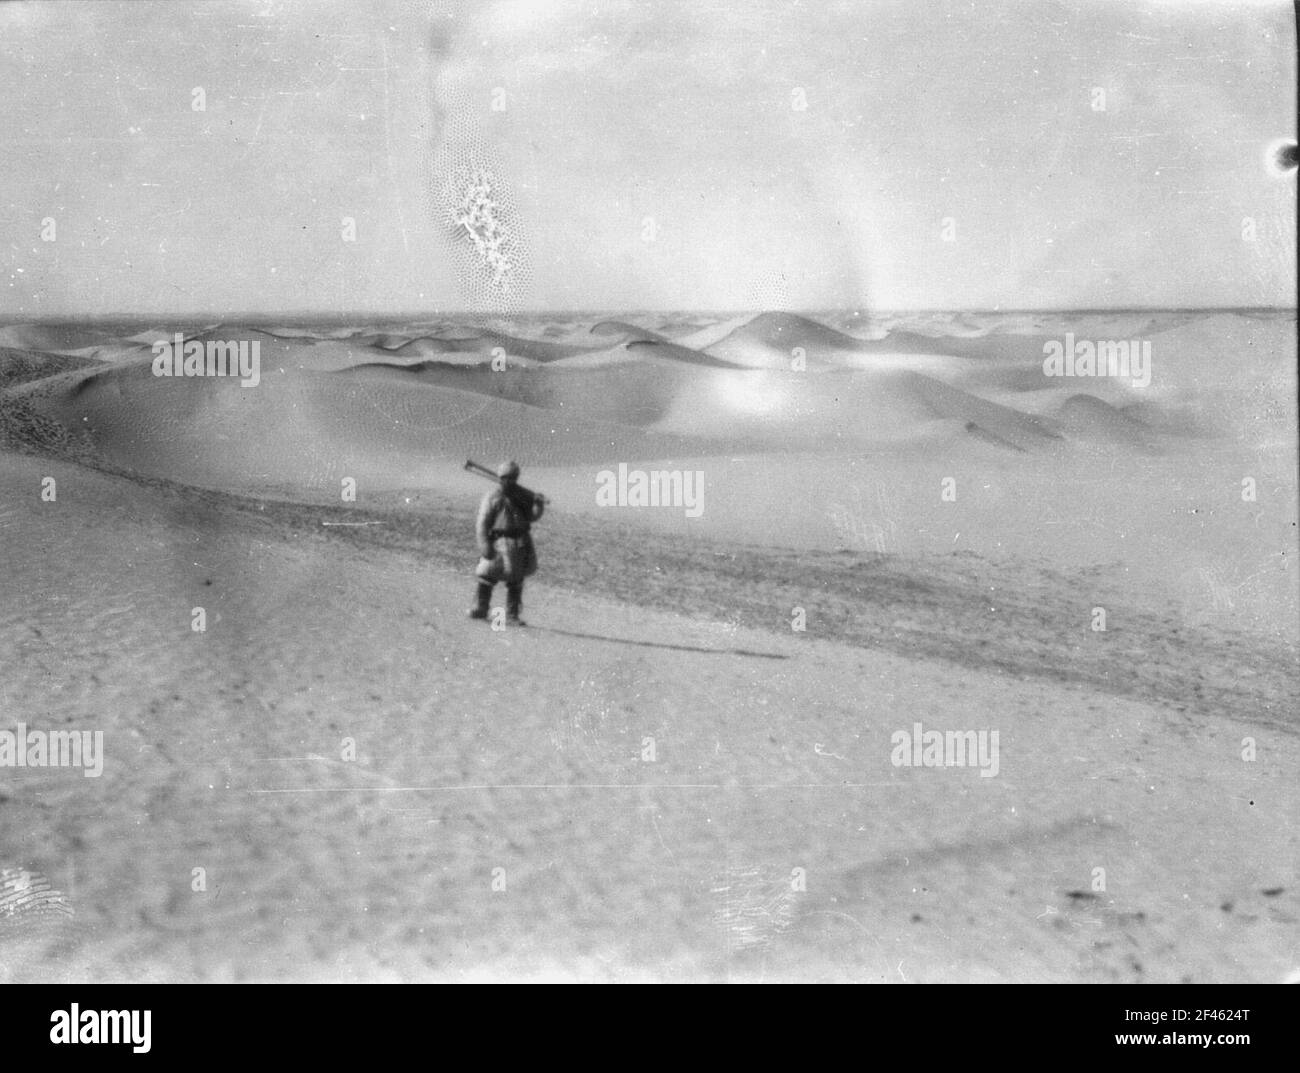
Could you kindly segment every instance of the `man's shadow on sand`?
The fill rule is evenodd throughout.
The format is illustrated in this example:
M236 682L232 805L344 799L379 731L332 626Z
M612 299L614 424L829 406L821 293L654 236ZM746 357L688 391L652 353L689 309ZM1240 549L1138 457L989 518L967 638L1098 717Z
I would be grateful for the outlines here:
M677 644L642 641L591 634L543 626L530 626L529 629L539 632L547 632L568 637L637 646L707 654L725 654L781 660L788 659L788 655L733 648L708 648Z

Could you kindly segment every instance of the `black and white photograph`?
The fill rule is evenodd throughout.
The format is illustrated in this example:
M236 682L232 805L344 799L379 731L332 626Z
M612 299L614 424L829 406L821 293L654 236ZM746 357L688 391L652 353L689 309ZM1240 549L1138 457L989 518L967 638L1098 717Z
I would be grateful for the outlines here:
M1300 546L1297 465L1297 9L1268 0L17 0L0 6L0 979L16 985L470 983L1282 984L1300 982ZM55 1043L147 1043L148 1027L72 1007L41 1029ZM1242 1022L1149 1026L1131 1031L1249 1034Z

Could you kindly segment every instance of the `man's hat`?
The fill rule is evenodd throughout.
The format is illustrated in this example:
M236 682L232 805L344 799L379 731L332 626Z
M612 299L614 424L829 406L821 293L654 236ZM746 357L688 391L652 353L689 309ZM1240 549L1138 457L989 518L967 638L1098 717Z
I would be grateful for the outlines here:
M517 478L520 473L520 467L515 461L508 461L500 464L497 468L497 476L500 478Z

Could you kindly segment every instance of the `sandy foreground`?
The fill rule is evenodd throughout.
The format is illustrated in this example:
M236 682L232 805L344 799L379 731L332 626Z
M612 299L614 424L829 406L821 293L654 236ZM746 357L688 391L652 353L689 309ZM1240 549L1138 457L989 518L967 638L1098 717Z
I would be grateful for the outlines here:
M5 770L0 827L6 862L44 874L67 895L76 915L54 935L1 934L8 979L444 979L483 978L983 980L1279 980L1296 965L1297 735L1281 727L1107 695L1085 686L906 656L803 635L730 627L537 584L528 593L534 628L499 632L464 622L465 573L398 551L300 535L251 516L179 502L174 495L59 463L8 456L3 469L7 590L1 636L25 673L5 676L4 707L33 725L103 729L107 763L98 780L67 769ZM1000 771L892 767L889 735L917 720L929 727L998 727ZM19 506L48 472L80 508ZM190 631L191 606L208 608L208 632ZM1239 761L1245 737L1259 742L1255 763ZM192 891L194 868L206 869L207 892ZM356 761L342 760L346 737L356 740ZM1093 891L1094 869L1105 868L1105 892Z
M380 980L471 979L993 981L1279 981L1300 966L1300 859L1294 563L1277 562L1295 506L1282 450L1259 471L1281 491L1252 516L1228 511L1232 489L1251 450L1230 439L1204 466L1167 448L1129 463L1107 455L954 443L928 428L927 451L870 456L895 487L932 486L954 457L998 492L939 522L933 499L899 497L890 532L853 529L853 504L782 542L746 512L763 484L805 518L829 481L825 454L754 463L715 457L708 529L687 537L678 521L651 524L578 506L586 465L558 455L538 471L544 488L575 503L538 527L542 570L526 592L526 631L465 622L473 552L467 534L480 486L441 461L431 481L399 429L393 452L349 460L378 490L346 508L319 493L338 476L303 443L276 442L264 474L230 464L289 413L250 395L176 417L131 370L86 386L60 366L57 389L23 396L21 413L83 435L78 450L0 453L2 728L103 731L103 776L68 768L0 768L0 861L11 901L0 901L0 978L8 980ZM896 766L891 737L920 723L925 729L998 731L998 770ZM62 892L56 911L24 911L12 876ZM1004 439L1037 434L1018 417L970 411ZM678 436L686 419L678 403L644 435ZM305 379L292 398L310 416L327 390ZM1027 499L1055 510L1060 530L1030 524ZM1105 634L1088 629L1095 605L1109 614ZM1086 505L1048 495L1055 479ZM229 457L192 451L205 436ZM45 477L57 481L57 501L41 501ZM191 630L193 608L206 610L206 631ZM879 519L874 492L857 513ZM1098 484L1106 464L1125 479Z

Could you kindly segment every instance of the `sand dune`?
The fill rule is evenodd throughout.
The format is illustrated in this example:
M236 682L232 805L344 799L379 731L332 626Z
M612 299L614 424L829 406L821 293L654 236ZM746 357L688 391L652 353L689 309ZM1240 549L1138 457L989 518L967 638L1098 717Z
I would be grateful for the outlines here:
M788 313L768 313L758 315L707 348L711 354L746 364L763 364L789 367L794 348L802 348L808 359L834 364L859 364L853 357L893 354L930 355L966 358L996 358L1011 361L1033 361L1041 363L1044 343L1051 336L1035 335L959 335L946 332L941 336L905 331L892 331L880 338L858 338L838 331L813 319Z
M494 371L484 364L466 365L426 361L403 366L369 362L341 373L358 383L437 386L472 392L577 417L644 427L657 425L660 431L704 438L726 435L775 452L932 435L934 422L948 422L975 433L983 442L1026 449L1060 438L1049 420L1025 414L923 374L903 372L872 373L842 370L834 374L741 368L665 342L632 342L627 353L657 358L613 364L571 359L550 365Z
M968 428L973 425L985 433L1023 448L1044 447L1062 439L1060 433L1047 421L986 400L919 373L903 373L900 378L931 410L937 417L964 422Z
M1164 406L1188 408L1203 415L1223 432L1249 435L1256 430L1267 430L1270 438L1280 432L1293 437L1297 418L1297 371L1294 363L1275 361L1275 355L1295 350L1296 320L1254 321L1231 314L1217 314L1152 336L1152 384L1144 395Z
M1036 335L1010 335L946 336L939 338L906 332L894 332L884 339L867 342L862 349L867 354L887 353L929 355L937 354L968 359L993 359L1042 368L1045 342L1060 337Z
M438 362L421 362L406 366L378 363L364 364L334 375L353 377L361 382L429 385L482 394L538 408L558 411L575 418L638 426L651 426L663 417L678 394L689 389L692 382L689 372L674 368L670 363L640 362L579 368L552 366L511 367L499 372L484 364L461 365Z
M572 386L569 408L544 409L492 393L448 386L456 378L442 370L443 383L419 382L419 376L388 369L347 375L290 371L266 376L256 389L244 389L235 380L157 378L145 362L113 367L32 393L32 403L80 436L108 462L141 473L214 488L257 489L296 487L315 493L332 488L345 475L386 487L423 482L467 458L521 457L536 466L687 454L719 447L705 439L694 445L674 436L595 417L581 410L582 393L601 390L576 378L552 382L550 401L563 404L563 386ZM654 418L644 407L645 396L625 389L606 410L613 416ZM508 374L487 374L481 385L508 393Z
M589 329L592 334L619 337L624 341L639 339L669 343L695 350L704 350L755 319L753 314L743 314L738 316L701 324L689 320L680 322L672 319L661 325L661 330L655 330L623 320L600 320Z
M824 373L753 369L701 370L689 391L679 393L659 428L688 435L717 435L742 438L776 453L815 450L838 450L858 446L916 443L919 458L933 447L925 444L946 431L978 431L981 441L1033 450L1059 446L1063 440L1053 420L1019 411L924 374L892 370L876 372L842 370Z
M1067 403L1056 416L1028 413L932 375L911 371L814 368L799 372L738 367L703 352L647 339L538 365L534 359L516 359L502 372L481 361L354 362L371 349L325 340L305 349L259 332L215 328L196 338L250 338L263 342L263 384L250 391L233 382L153 378L149 358L120 362L92 377L81 376L49 394L42 406L116 464L214 487L282 487L300 481L319 489L344 471L387 481L400 471L406 481L427 470L432 461L512 454L538 466L709 454L734 449L781 453L911 441L920 446L949 431L998 450L1035 451L1060 446L1063 437L1145 445L1150 440L1113 407L1083 411L1084 402ZM755 335L775 337L802 327L802 319L780 316ZM478 346L499 335L477 334L469 342Z
M629 352L644 350L658 357L671 359L686 364L691 364L716 368L745 368L745 364L734 362L717 357L705 351L701 351L671 343L648 340L633 340L625 345Z
M574 414L576 408L589 407L589 416L643 427L674 414L681 392L695 389L681 376L630 371L653 356L664 370L676 365L718 370L763 369L776 373L789 369L792 349L803 346L809 378L839 368L873 372L920 373L974 398L975 413L964 414L951 392L940 406L934 388L908 388L928 399L930 417L974 424L988 443L1006 441L1023 446L1021 435L1037 436L1081 385L1042 375L1044 342L1061 336L1044 334L993 334L959 337L895 331L879 339L858 339L806 317L774 312L717 323L676 339L626 321L602 320L589 329L593 342L529 339L488 327L439 322L432 333L384 332L315 339L223 325L206 329L193 338L259 340L266 366L320 371L392 364L426 381ZM1251 419L1250 408L1286 395L1285 373L1207 358L1206 339L1226 350L1250 348L1244 337L1252 331L1277 332L1279 326L1223 315L1159 332L1153 339L1156 357L1153 386L1141 392L1120 380L1099 378L1087 384L1086 393L1121 411L1139 403L1153 436L1168 428L1190 435L1207 426L1202 388L1213 384L1219 394L1212 417L1220 424L1243 425ZM718 418L729 429L753 424L755 415L810 425L830 412L835 435L852 435L854 422L845 405L825 406L822 389L788 384L775 393L787 401L771 404L772 392L751 390L754 381L737 381L734 389L708 381L696 385L712 398L722 400ZM500 352L513 367L546 364L567 372L615 367L628 370L617 379L589 371L595 386L515 378L496 385L479 374L450 372L457 365L471 367ZM1097 421L1080 420L1056 430L1092 442L1098 437ZM121 350L101 340L92 355L126 362L140 355L142 348ZM867 410L883 408L870 394L854 386L845 391ZM873 419L896 431L900 422L878 412ZM877 384L889 400L898 401L897 385ZM995 426L1007 420L1019 431L1008 437ZM86 342L56 332L55 342ZM707 425L707 414L698 412L696 426ZM1022 410L1028 423L1004 412ZM365 360L381 354L384 363Z
M616 338L623 353L643 357L648 354L664 359L677 361L687 364L723 368L739 368L748 366L716 357L709 353L699 341L693 342L698 332L688 337L673 339L663 334L622 321L602 321L591 328L592 333ZM706 341L716 341L716 332L709 332Z
M358 345L363 345L404 357L412 357L418 355L448 353L478 354L483 352L481 336L456 333L447 336L435 335L406 335L390 333L379 333L354 337L349 341Z
M625 321L602 321L592 327L591 332L618 338L628 348L638 344L662 346L667 354L687 362L751 368L790 368L794 349L802 346L807 361L814 365L835 364L826 360L828 354L853 352L862 348L861 341L811 319L787 313L767 313L739 317L674 338Z
M1225 372L1222 361L1207 361L1204 345L1194 361L1182 355L1194 343L1179 326L1156 337L1157 355L1162 360L1150 391L1140 393L1113 378L1087 384L1093 403L1079 396L1080 382L1041 375L1042 340L1056 336L933 337L898 331L882 339L857 339L808 318L780 312L711 325L701 330L716 336L721 324L731 330L705 351L671 340L665 334L620 320L599 321L588 333L597 345L526 339L483 326L438 322L432 334L362 333L346 339L280 336L254 328L214 325L190 337L205 340L256 340L261 345L264 376L277 382L264 401L240 398L212 385L188 394L178 385L149 388L143 373L68 389L64 402L92 408L101 428L128 428L132 420L155 424L172 436L175 426L207 415L208 429L226 451L231 434L217 428L212 413L244 420L253 412L269 428L278 410L287 410L286 428L298 428L296 455L311 453L305 442L313 436L341 452L339 433L324 430L326 415L336 415L343 426L374 428L360 436L371 443L362 453L398 449L449 457L464 453L467 444L510 441L518 451L535 460L644 457L644 450L697 450L693 439L743 438L745 448L788 452L851 443L931 441L942 426L989 446L1032 451L1059 444L1062 438L1149 448L1167 429L1190 435L1205 427L1188 398L1208 383L1216 388L1216 407L1241 421L1251 401L1279 387L1279 372ZM1217 345L1241 345L1243 333L1278 329L1230 317L1206 319L1208 338ZM144 388L166 400L155 417L127 419L113 409ZM350 388L335 398L313 375L341 370ZM468 413L485 429L516 421L516 433L484 437L470 433ZM138 333L133 348L113 353L117 365L134 366L147 346ZM790 371L788 350L804 345L809 363L802 373ZM79 342L97 334L101 348L112 350L100 332L76 337L54 331L47 342ZM31 357L21 359L25 381L39 376L42 363ZM127 431L107 437L113 443L156 442ZM490 355L505 353L509 367L497 372L483 361ZM642 438L646 433L688 438L649 445ZM93 424L82 411L71 416L72 428ZM518 413L491 409L506 403L526 408ZM555 429L555 414L572 436ZM557 437L571 446L557 454Z
M289 336L278 336L257 328L223 324L190 333L181 333L186 340L224 342L247 342L257 344L264 373L277 372L281 369L319 372L350 367L378 352L348 339L324 335L308 339ZM157 341L172 341L176 333L162 333ZM147 348L145 354L153 354Z
M475 330L461 330L444 335L421 335L414 338L407 338L389 333L352 339L354 343L371 345L388 352L405 356L421 356L451 353L491 355L499 351L508 357L521 358L544 364L606 347L523 338L486 328Z
M642 340L660 343L673 343L672 339L658 332L624 321L609 320L598 322L591 327L590 332L594 335L614 337L620 342L629 342L635 340Z
M851 336L812 319L788 313L765 313L754 317L705 348L712 355L744 366L770 368L789 368L796 349L811 366L844 366L867 369L894 368L949 370L957 368L944 358L996 360L1026 367L1042 364L1044 342L1055 337L1042 335L988 335L983 332L963 334L928 335L906 330L892 330L874 339ZM920 363L918 358L939 359ZM676 345L692 345L678 339ZM881 359L900 359L888 364Z
M1059 417L1063 427L1072 437L1146 451L1155 449L1155 435L1141 420L1091 395L1077 394L1069 397L1062 406Z
M281 338L257 328L223 324L184 337L187 342L193 340L201 343L243 341L258 343L262 361L267 364L289 363L298 366L309 363L315 366L327 360L326 356L332 353L353 353L353 348L348 342L322 339Z
M786 354L794 347L801 346L811 350L864 350L863 341L838 331L810 318L786 312L767 312L756 316L729 334L717 347L729 341L749 343Z

